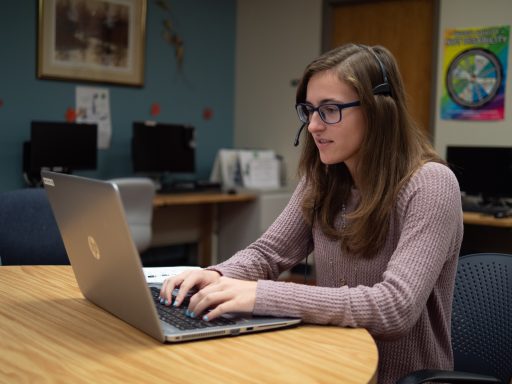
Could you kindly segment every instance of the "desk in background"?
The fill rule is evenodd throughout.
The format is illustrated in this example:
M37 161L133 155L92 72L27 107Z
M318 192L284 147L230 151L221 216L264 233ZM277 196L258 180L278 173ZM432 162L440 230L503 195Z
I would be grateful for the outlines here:
M484 226L504 228L512 228L512 217L500 218L495 218L494 216L486 214L473 212L464 212L463 215L464 224Z
M223 261L239 250L244 248L257 239L270 226L285 207L292 195L292 191L285 189L279 189L249 193L226 194L220 193L196 193L157 195L154 200L152 246L159 246L198 242L198 265L206 266Z
M463 212L464 228L464 237L461 249L461 255L484 252L512 253L512 217L500 218L495 218L494 216L481 213L471 212Z
M162 344L92 304L81 295L70 266L30 266L12 267L2 266L0 272L0 382L13 383L52 382L79 383L263 383L375 383L378 358L376 345L367 330L305 325L290 329L240 336L198 341L180 344Z
M223 193L205 193L157 194L154 199L152 246L160 246L198 242L198 264L203 267L210 265L216 261L216 248L213 239L216 229L218 204L246 203L256 200L257 195L248 193L229 194Z
M198 242L198 264L203 267L222 260L244 246L251 240L249 235L262 230L257 226L269 225L269 219L247 220L255 217L254 210L265 212L257 202L258 194L248 193L229 194L221 193L184 193L180 194L160 194L155 196L154 201L153 224L153 237L152 246L161 246ZM490 215L472 212L464 212L465 233L461 253L465 254L477 252L499 252L512 253L512 238L510 237L512 228L512 217L498 219ZM217 260L217 246L213 239L219 231L221 260ZM218 212L219 204L223 205L221 222L222 228L218 228ZM236 232L236 242L227 240Z

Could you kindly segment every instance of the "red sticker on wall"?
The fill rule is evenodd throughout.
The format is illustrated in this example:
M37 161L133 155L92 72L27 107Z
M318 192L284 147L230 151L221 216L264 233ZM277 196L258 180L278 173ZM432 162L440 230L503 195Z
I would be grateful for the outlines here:
M156 116L160 114L161 110L160 104L158 103L153 103L151 106L150 112L152 116Z
M73 108L69 107L68 107L66 111L65 117L67 122L71 123L75 122L77 115L76 117L76 112Z
M205 109L204 107L203 113L202 115L204 120L208 120L212 119L213 115L213 110L211 108L207 107Z

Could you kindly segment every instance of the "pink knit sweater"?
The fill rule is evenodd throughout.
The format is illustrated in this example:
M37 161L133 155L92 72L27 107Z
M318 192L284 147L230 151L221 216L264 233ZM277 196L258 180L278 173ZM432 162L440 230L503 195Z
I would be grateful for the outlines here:
M463 234L461 202L457 180L446 166L435 163L426 163L399 193L384 248L373 259L361 259L342 252L339 243L329 239L317 228L312 229L304 222L300 207L305 182L299 184L286 208L261 238L226 261L213 267L225 276L249 280L258 280L254 314L299 317L306 323L332 324L344 327L365 327L376 340L379 353L378 383L392 383L405 374L417 369L435 368L450 369L453 365L450 332L452 297L457 261ZM314 253L317 286L275 281L281 273L303 260L313 249ZM353 211L358 201L357 190L354 189L345 211ZM337 219L337 226L342 224L341 212Z

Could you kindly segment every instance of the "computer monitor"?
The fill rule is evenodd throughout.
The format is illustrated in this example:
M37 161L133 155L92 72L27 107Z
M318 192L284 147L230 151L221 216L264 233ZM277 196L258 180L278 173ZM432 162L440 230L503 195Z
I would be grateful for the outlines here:
M40 178L39 174L41 169L48 169L68 173L78 170L93 170L97 168L97 124L83 124L62 122L40 121L32 121L31 128L30 141L24 143L23 148L23 170L26 176L31 180L37 182Z
M512 148L504 147L478 147L448 146L446 160L458 179L461 191L469 195L480 195L486 200L492 200L507 197L512 197Z
M133 123L132 146L132 163L134 172L161 177L162 174L183 173L195 173L195 131L194 127L180 124L174 124L135 122Z

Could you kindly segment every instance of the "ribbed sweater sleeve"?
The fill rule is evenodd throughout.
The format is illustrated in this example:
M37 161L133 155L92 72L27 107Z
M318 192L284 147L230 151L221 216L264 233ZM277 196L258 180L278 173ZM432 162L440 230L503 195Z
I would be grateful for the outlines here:
M457 257L462 236L462 214L458 184L452 172L442 164L428 163L418 170L400 192L392 217L386 244L376 257L369 260L343 254L339 243L330 240L317 231L313 231L304 223L300 209L301 196L304 185L300 184L286 208L265 234L248 248L235 254L231 259L214 267L226 276L254 280L258 279L254 314L299 317L305 322L367 328L374 336L382 338L396 338L408 333L424 310L436 283L444 285L447 291L446 295L451 297L454 268L450 268L449 276L440 276L446 262ZM312 238L314 242L317 279L320 286L313 286L284 282L272 281L284 270L299 262L311 249ZM355 206L348 206L347 211L353 210Z

